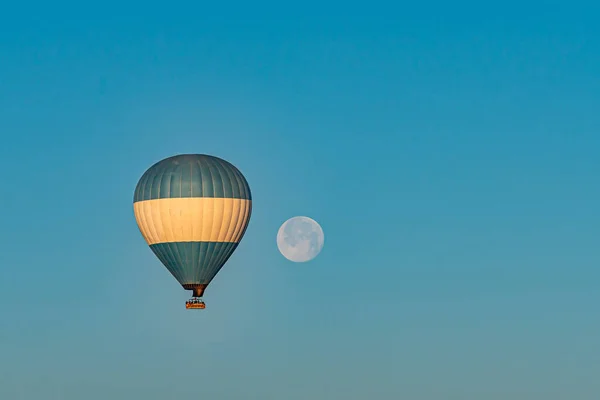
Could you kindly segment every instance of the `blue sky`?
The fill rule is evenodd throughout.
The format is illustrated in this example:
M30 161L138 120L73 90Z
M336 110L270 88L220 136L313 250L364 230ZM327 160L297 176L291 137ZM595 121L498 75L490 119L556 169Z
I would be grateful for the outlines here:
M577 2L534 4L505 2L501 5L433 2L403 6L310 3L201 6L196 3L151 6L107 1L99 6L55 2L7 6L0 15L0 166L3 170L0 269L0 399L161 399L204 395L214 399L489 399L597 399L600 394L598 334L600 203L600 114L600 34L597 6ZM253 215L243 243L207 290L205 312L188 312L183 305L188 296L144 244L133 217L132 196L137 180L151 164L174 153L216 154L241 168L253 191ZM294 215L307 215L322 224L326 237L323 253L309 264L292 264L277 252L275 237L280 224Z

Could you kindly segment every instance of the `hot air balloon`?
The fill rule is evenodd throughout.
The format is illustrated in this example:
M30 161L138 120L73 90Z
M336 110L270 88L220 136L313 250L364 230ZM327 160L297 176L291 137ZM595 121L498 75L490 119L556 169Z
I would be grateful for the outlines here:
M154 253L185 290L192 290L193 297L185 303L187 309L205 309L205 304L202 299L205 289L234 252L245 233L250 219L252 206L251 192L245 177L234 165L218 157L201 154L184 154L170 157L156 163L143 174L136 186L133 203L135 218L142 235Z

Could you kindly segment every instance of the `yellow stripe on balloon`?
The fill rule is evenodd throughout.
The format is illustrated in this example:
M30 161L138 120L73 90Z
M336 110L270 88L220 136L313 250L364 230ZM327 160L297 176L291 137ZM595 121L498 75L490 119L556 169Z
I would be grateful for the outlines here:
M194 198L168 198L139 201L134 203L134 214L141 232L146 241L150 245L159 243L178 242L229 242L238 243L249 220L251 211L251 199L196 197Z

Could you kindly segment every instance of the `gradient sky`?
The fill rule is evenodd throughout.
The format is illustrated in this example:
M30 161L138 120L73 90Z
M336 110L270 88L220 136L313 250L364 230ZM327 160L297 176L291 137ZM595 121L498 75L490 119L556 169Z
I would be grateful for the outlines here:
M100 4L52 2L6 4L0 14L1 243L0 262L0 398L9 400L206 399L482 400L597 400L600 396L600 269L600 184L600 46L599 9L591 3L489 3L432 2L402 6L372 2L361 5L313 3L165 3L159 6L109 1ZM185 311L188 295L152 254L138 231L132 211L133 190L141 174L154 162L177 153L209 153L226 159L242 169L254 193L253 217L241 245L207 290L205 312ZM324 252L309 264L292 264L278 253L275 238L280 224L293 215L306 215L320 222L326 234Z

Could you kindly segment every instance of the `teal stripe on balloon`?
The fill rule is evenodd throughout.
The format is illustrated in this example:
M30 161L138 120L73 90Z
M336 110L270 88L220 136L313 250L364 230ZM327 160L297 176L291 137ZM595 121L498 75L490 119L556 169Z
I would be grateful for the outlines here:
M224 242L170 242L150 245L150 247L155 254L177 280L181 284L209 284L214 277L229 258L237 247L239 243Z
M199 154L186 154L167 158L155 164L146 171L139 181L134 193L134 202L165 198L213 197L218 198L234 198L251 200L251 193L247 181L238 169L230 163L217 157Z

